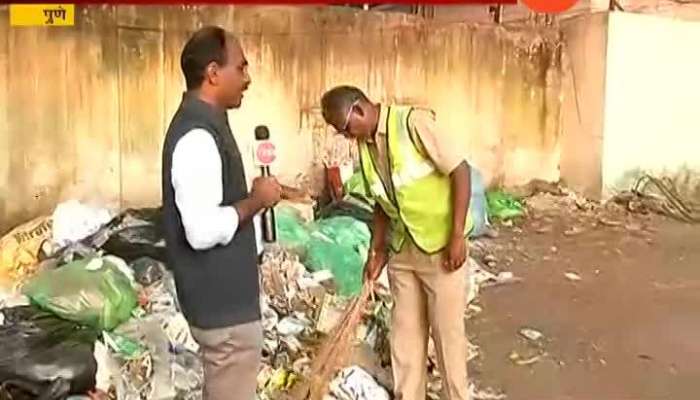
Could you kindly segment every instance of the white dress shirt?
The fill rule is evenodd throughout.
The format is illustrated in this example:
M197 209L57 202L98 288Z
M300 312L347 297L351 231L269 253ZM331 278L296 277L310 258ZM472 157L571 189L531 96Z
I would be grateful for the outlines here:
M175 202L181 217L188 243L196 250L206 250L218 246L227 245L233 238L239 226L239 216L234 206L220 206L223 199L222 163L216 143L212 135L203 129L193 129L185 134L177 143L173 152L171 176L175 195ZM259 215L253 217L258 255L262 252L261 236Z

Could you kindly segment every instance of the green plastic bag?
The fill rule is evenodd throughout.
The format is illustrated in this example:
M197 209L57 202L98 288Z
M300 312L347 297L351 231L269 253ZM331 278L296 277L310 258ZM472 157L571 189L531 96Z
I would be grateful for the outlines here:
M367 255L370 238L370 231L366 224L350 217L339 216L326 219L312 224L311 231L311 237L307 250L307 256L305 262L308 268L315 271L324 270L330 270L333 275L340 296L355 296L361 292L363 270Z
M513 196L501 191L493 191L486 194L489 218L502 220L506 220L524 216L525 212L523 205Z
M139 302L131 279L107 258L98 258L78 260L53 270L44 271L36 276L24 286L23 292L30 300L35 305L62 318L102 330L110 331L130 318L132 312Z
M290 207L277 207L275 210L277 233L277 238L280 245L290 251L298 255L302 258L305 256L307 245L310 239L310 233L296 210Z
M372 206L374 205L374 201L372 196L367 190L364 179L362 173L358 171L351 176L351 178L346 181L344 185L344 189L347 194L351 194L363 200Z

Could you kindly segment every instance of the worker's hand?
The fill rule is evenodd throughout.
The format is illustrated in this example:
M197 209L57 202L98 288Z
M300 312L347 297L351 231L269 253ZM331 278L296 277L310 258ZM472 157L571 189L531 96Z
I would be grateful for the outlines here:
M386 250L371 250L369 253L368 258L365 265L364 272L364 281L376 281L381 274L388 260L387 254Z
M467 255L467 241L462 237L458 236L451 239L448 245L445 249L443 260L443 266L447 272L452 272L458 270L465 264Z
M254 179L252 186L252 197L259 201L264 208L270 208L277 204L281 198L281 187L275 177L258 177Z

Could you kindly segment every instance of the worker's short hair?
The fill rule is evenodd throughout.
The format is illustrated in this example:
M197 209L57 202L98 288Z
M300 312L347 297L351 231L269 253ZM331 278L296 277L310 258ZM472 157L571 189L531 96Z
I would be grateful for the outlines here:
M323 115L327 120L332 116L336 116L345 115L350 107L358 101L370 102L365 94L359 89L357 87L344 85L335 87L324 93L321 99L321 106Z
M219 65L224 66L227 62L227 41L232 44L238 40L232 34L217 26L208 26L200 29L193 34L184 46L180 60L181 68L185 77L186 85L188 90L194 90L200 88L205 78L205 71L207 67L211 62L215 62Z

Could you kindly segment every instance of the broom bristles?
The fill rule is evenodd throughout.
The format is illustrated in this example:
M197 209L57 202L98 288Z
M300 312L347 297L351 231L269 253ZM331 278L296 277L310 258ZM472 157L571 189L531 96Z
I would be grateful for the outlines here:
M309 400L321 400L328 390L328 385L338 371L346 362L351 353L356 334L356 330L360 323L367 304L373 291L373 282L365 282L361 294L350 303L346 309L339 324L333 329L331 333L323 342L311 366L310 387Z

